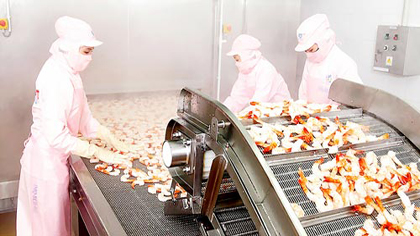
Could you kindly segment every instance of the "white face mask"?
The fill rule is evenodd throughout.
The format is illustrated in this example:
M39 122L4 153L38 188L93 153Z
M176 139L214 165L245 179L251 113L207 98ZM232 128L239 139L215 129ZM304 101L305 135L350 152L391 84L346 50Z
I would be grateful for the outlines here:
M92 55L84 55L82 54L78 51L69 51L66 57L70 67L72 68L74 72L78 73L86 69L89 64L92 60Z
M318 48L318 50L314 52L305 52L306 55L308 60L312 62L317 63L321 62L325 57L326 56L324 52L323 54L323 51Z
M319 63L323 61L328 55L332 48L335 44L335 33L331 30L329 30L316 42L318 46L318 50L315 52L309 53L311 52L306 53L307 59L312 62L317 63Z
M254 68L261 58L261 52L257 51L249 51L251 52L241 53L240 56L242 61L234 63L237 67L239 72L243 74L249 74Z

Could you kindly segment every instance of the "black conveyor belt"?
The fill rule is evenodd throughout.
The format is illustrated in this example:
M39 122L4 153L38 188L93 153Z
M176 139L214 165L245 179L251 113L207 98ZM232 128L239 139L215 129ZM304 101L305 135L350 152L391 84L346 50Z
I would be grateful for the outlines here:
M88 159L82 159L105 198L108 202L121 224L127 235L155 235L159 236L174 235L181 235L185 236L192 235L200 235L199 227L195 216L190 215L174 216L165 216L163 210L165 205L158 200L156 195L149 194L147 191L147 185L141 186L136 185L134 191L129 184L121 182L120 177L110 176L99 172L94 169L95 164L91 164Z

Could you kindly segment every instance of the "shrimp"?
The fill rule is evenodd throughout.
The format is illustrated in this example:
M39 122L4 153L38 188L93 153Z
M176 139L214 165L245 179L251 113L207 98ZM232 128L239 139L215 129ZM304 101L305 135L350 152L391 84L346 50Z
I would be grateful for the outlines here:
M321 188L321 190L324 194L325 199L327 199L327 201L331 202L332 199L333 209L335 209L340 208L344 206L344 203L342 198L340 194L339 194L335 191L331 189L327 189Z
M301 168L299 168L298 173L300 177L298 180L298 181L301 186L301 187L305 194L308 194L309 190L308 190L306 185L308 181L307 180Z
M366 181L365 178L360 178L356 180L355 185L355 189L357 193L358 193L360 197L365 198L367 195L367 193L364 185Z
M302 189L308 198L312 201L319 204L324 204L325 200L322 198L322 194L318 193L314 194L310 191L309 191L307 186L308 182L308 181L303 172L302 169L299 168L299 169L298 173L300 177L298 180L299 184L300 184Z
M292 122L295 124L305 124L306 122L301 118L302 117L298 115L296 116L295 116Z
M397 219L393 216L384 208L381 200L377 197L376 196L375 201L370 197L369 196L365 198L366 203L372 206L378 213L378 222L384 225L388 223L390 224L389 226L390 228L395 227L397 227ZM375 202L376 200L376 204Z
M169 200L173 198L169 195L162 192L158 194L158 197L159 201L164 202L168 201Z
M304 216L305 214L301 206L295 203L291 203L291 205L295 213L299 218Z
M296 139L301 139L308 144L312 142L314 139L313 134L311 132L310 133L306 127L303 127L302 134L294 137Z
M270 153L273 149L277 147L277 143L273 142L272 143L263 149L263 153L265 154Z
M135 187L135 185L143 186L145 184L143 179L139 177L137 179L133 181L131 185L132 189L136 188Z
M130 177L130 175L125 174L123 175L122 175L120 179L121 181L122 182L131 183L135 180L133 179L129 179Z
M361 158L359 159L360 173L358 173L362 176L366 175L365 174L365 170L368 168L366 163L365 158Z
M108 166L106 163L101 163L103 164L98 164L95 166L95 170L97 170L98 171L109 175L109 171L107 170Z
M324 161L324 159L322 156L319 160L315 161L312 167L312 171L315 176L320 177L326 176L330 174L329 173L328 171L321 171L319 167Z
M366 164L369 174L376 174L378 170L378 159L375 153L373 152L368 152L366 155L365 160Z
M294 143L292 144L291 151L293 152L297 152L301 151L301 147L304 141L299 139L300 140L298 140Z
M120 170L116 168L114 168L112 172L111 170L109 173L109 175L114 176L118 176L120 174Z

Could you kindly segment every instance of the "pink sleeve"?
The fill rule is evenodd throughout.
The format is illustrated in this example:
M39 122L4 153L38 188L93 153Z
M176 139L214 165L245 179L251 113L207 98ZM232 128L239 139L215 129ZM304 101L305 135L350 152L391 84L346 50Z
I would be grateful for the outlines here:
M42 132L51 147L65 153L70 153L76 143L77 138L72 135L67 127L67 118L71 110L74 93L73 92L73 88L70 82L62 82L57 78L53 78L48 81L47 85L40 88L39 95L39 100L42 105L42 127L43 127Z
M92 138L96 137L97 130L99 125L99 123L92 115L88 105L86 95L84 95L84 101L83 110L81 115L80 130L84 137Z
M307 64L305 63L304 69L303 71L301 83L299 89L299 100L307 100L307 76L308 78Z
M245 107L249 101L248 100L245 93L246 89L246 85L243 83L245 83L243 79L242 80L240 75L239 74L238 78L233 87L231 93L226 99L223 103L226 107L228 107L231 111L235 113L240 111L245 108Z

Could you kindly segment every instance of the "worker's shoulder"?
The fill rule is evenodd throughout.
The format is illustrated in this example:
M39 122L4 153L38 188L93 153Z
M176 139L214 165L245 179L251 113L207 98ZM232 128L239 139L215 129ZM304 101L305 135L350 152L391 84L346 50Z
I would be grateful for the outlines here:
M349 65L354 65L356 64L354 60L346 53L337 46L335 45L331 50L330 54L331 56L329 58L332 63L336 63L336 64L344 66Z
M276 74L277 72L277 70L274 65L265 58L263 57L258 63L256 67L257 71L257 73L265 73L263 74L271 73Z
M63 90L70 89L72 88L71 79L71 75L68 70L64 67L58 62L50 58L50 59L47 60L42 68L40 73L37 79L37 83L50 86L59 89Z

